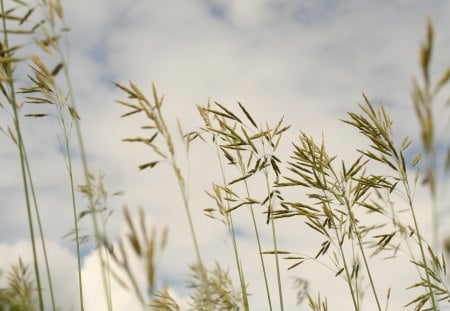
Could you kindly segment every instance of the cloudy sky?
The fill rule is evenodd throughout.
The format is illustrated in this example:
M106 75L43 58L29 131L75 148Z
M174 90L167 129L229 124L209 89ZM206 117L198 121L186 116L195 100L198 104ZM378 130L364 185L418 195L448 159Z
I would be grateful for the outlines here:
M424 36L427 15L431 17L435 26L436 36L432 73L439 74L449 65L450 35L450 3L446 1L394 1L194 0L188 1L138 0L63 1L67 24L71 30L65 43L91 171L105 173L105 184L109 192L124 191L124 196L110 198L108 207L114 211L106 226L112 241L125 231L121 209L126 204L135 216L138 207L145 208L149 225L168 226L170 231L167 249L159 259L160 284L167 283L181 302L188 294L184 282L188 274L188 267L195 259L180 195L169 166L161 165L150 171L141 172L136 168L153 157L143 146L128 145L120 141L125 137L138 135L144 119L120 119L125 110L113 101L124 96L111 83L132 80L150 95L152 82L165 97L165 112L172 126L178 117L186 130L194 130L202 123L195 107L213 100L236 108L236 101L242 102L259 122L275 122L283 116L291 128L281 149L283 159L288 159L290 148L289 141L295 140L299 130L304 131L319 139L323 133L330 152L349 160L357 156L354 148L365 141L355 131L339 121L361 101L363 92L374 102L383 101L391 115L398 140L405 136L418 137L418 131L410 97L411 77L418 75L418 47ZM23 120L24 136L30 156L58 295L58 303L65 310L77 306L75 247L70 240L61 238L72 229L70 195L64 164L56 132L58 123L52 118L45 120ZM3 270L20 256L30 260L29 240L17 153L12 143L2 134L0 142L0 266ZM216 259L234 275L231 246L224 227L202 215L201 210L211 205L203 190L221 179L213 148L194 144L189 169L190 195L195 223L206 263L211 267ZM311 264L283 274L286 309L296 309L296 295L292 285L295 276L308 279L313 295L318 291L327 296L332 310L345 310L352 304L344 283L319 266ZM266 303L260 269L255 263L258 259L247 210L238 213L239 243L249 284L251 310L264 310ZM408 270L400 269L402 262L377 265L378 275L393 274L392 278L378 280L383 297L390 285L394 287L390 307L397 311L412 295L402 290L414 280ZM102 310L101 283L96 256L90 244L83 246L83 271L87 310ZM280 248L301 253L315 254L321 241L309 238L310 232L299 222L282 222L279 228ZM113 283L115 310L121 310L139 305L135 298ZM260 217L265 249L270 250L270 232ZM419 212L426 230L431 226L425 203L424 209ZM77 184L83 181L78 155L75 150ZM83 231L91 234L91 225L87 217L82 224ZM426 192L418 189L417 202L426 202ZM366 295L367 311L373 304L370 295ZM442 211L442 219L448 220L448 212ZM277 297L275 284L272 289L274 301ZM447 139L444 128L437 133ZM438 114L449 112L438 106ZM269 278L276 284L272 268ZM413 145L416 151L421 145L416 141ZM8 118L2 115L1 122L6 123ZM80 207L87 203L80 197Z

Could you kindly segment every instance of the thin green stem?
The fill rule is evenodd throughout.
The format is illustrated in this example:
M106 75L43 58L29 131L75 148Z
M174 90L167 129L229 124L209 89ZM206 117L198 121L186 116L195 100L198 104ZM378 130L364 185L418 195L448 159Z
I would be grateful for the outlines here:
M14 116L14 124L17 136L17 144L19 149L21 172L26 203L28 222L29 230L31 239L35 274L38 291L39 309L42 311L44 310L44 306L38 261L34 231L29 190L27 180L26 157L20 125L19 116L16 98L14 80L11 63L6 61L5 66L6 75L10 78L8 82L10 93L10 98L8 98L13 110ZM8 30L6 20L6 13L4 7L4 1L0 1L1 6L3 31L4 36L3 37L5 50L9 50Z
M349 270L346 257L344 252L343 245L343 238L341 238L334 220L334 218L329 218L330 223L331 221L331 226L333 227L334 231L338 244L338 248L343 262L345 274L346 274L347 282L351 294L352 300L355 310L355 311L359 311L360 309L359 305L358 292L355 298L355 291L352 284L351 275L349 271ZM334 242L329 234L327 232L327 237ZM323 195L326 196L325 192L322 188ZM327 203L327 208L330 209L329 203ZM321 173L324 174L324 172Z
M248 295L246 287L244 274L242 268L241 262L239 256L236 239L234 227L232 213L226 213L227 221L227 225L232 241L234 254L237 268L239 276L240 284L244 302L244 309L248 311L249 310ZM219 148L216 141L215 145L217 157L219 162L222 178L223 185L226 186L226 178L223 164L222 159L220 155ZM229 207L229 201L227 200L228 209ZM229 194L226 195L229 196Z
M352 299L355 310L355 311L359 311L360 309L357 297L355 297L355 291L352 284L351 277L348 266L345 254L343 248L342 243L343 245L343 239L341 239L338 231L336 226L334 222L334 220L331 220L335 233L338 243L338 248L340 252L344 267L344 270L346 274L347 280L347 284L348 284Z
M57 111L58 113L59 121L64 143L61 143L61 147L63 148L66 153L64 157L66 161L66 167L69 179L71 198L72 209L74 225L75 242L76 246L78 283L79 293L80 307L81 311L84 310L83 287L81 271L81 261L80 240L79 236L78 215L76 200L75 195L75 184L73 176L73 172L72 155L70 148L70 130L67 125L65 116L63 108L66 108L64 96L62 96L60 91L58 88L55 90L56 96ZM74 118L71 116L72 120Z
M277 240L275 224L274 218L272 216L273 209L272 204L273 206L272 198L270 197L268 203L269 201L269 205L268 212L270 216L270 217L272 236L273 245L274 245L275 258L277 277L277 281L279 296L280 309L283 311L284 309L283 297L281 281L281 276L279 264L279 260ZM264 173L265 179L267 192L269 197L270 195L271 196L268 174L267 170L265 168Z
M102 280L103 284L105 297L107 305L107 309L110 311L113 309L112 306L111 290L107 275L108 274L107 269L105 266L106 261L104 257L102 243L102 233L100 229L97 217L97 213L92 195L88 195L89 209L91 213L95 239L98 250L98 254L101 267ZM90 177L89 168L80 124L79 119L75 117L73 119L75 126L82 163L82 166L86 185L89 189L93 186ZM68 89L69 96L72 106L76 111L76 103L72 84L69 73L68 64L58 43L55 48L59 56L62 63L64 64L63 69L66 82Z
M154 122L158 122L158 127L162 135L164 136L170 156L170 163L176 177L182 197L183 203L186 213L191 234L198 263L200 266L202 286L204 290L209 309L213 311L213 305L211 299L211 294L209 289L207 275L205 267L202 260L200 250L197 239L190 209L188 195L186 185L180 169L177 162L175 158L175 150L170 133L160 110L161 104L160 102L155 102L157 114L158 115ZM159 100L154 88L154 94L155 100Z
M269 306L269 310L272 310L272 305L269 287L268 282L267 272L266 271L264 259L260 236L258 227L253 209L253 205L250 205L249 208L251 215L252 220L254 229L255 231L255 235L257 242L258 249L263 275L268 302ZM245 186L248 197L250 195L248 185L246 181L244 181Z
M382 310L374 283L370 269L367 260L364 249L362 243L362 241L360 233L356 224L356 219L355 219L349 203L347 199L348 198L344 198L348 212L350 217L350 222L356 235L360 251L363 258L364 264L367 272L374 297L376 301L378 310L380 311Z
M245 277L243 272L242 265L237 248L237 244L235 234L234 228L233 219L231 215L229 215L229 223L230 221L229 229L232 240L233 248L237 267L238 271L241 289L243 298L244 308L246 311L250 310L249 307L247 288L245 282Z
M431 299L433 310L438 310L435 296L432 285L427 262L425 255L422 239L423 239L421 234L419 228L413 205L412 198L409 185L407 178L406 173L400 168L401 175L403 184L407 193L408 203L412 216L414 224L415 229L417 234L420 251L423 263L428 287Z
M249 208L255 232L255 236L257 241L258 250L260 258L261 266L263 272L263 276L265 284L266 293L268 298L269 310L272 310L272 305L267 275L264 259L260 236L252 204L250 203ZM239 164L242 176L244 176L247 174L242 158L241 154L239 152L237 153L239 161ZM244 180L244 184L246 191L247 197L250 197L250 193L248 185L247 180Z
M26 166L25 154L23 142L21 136L17 130L21 161L22 176L26 201L28 220L29 228L31 239L32 245L32 249L34 261L34 266L37 286L39 302L39 307L41 311L45 310L44 309L44 304L42 294L42 290L37 252L32 215L30 199L29 188L27 181L27 175L25 166ZM16 124L18 127L18 120Z
M357 291L356 300L357 298L357 303L358 307L360 307L361 299L361 295L359 290L359 282L358 277L355 277L355 286ZM357 255L355 251L355 247L354 243L351 243L352 255L353 262L356 262L358 259Z
M95 241L98 248L99 261L100 261L103 286L107 306L107 310L112 311L111 290L110 285L107 279L108 272L106 271L104 255L102 251L102 233L99 226L95 207L95 203L92 196L88 195L89 208L93 224ZM73 117L80 153L84 177L86 186L90 189L92 187L92 183L89 177L89 167L85 150L83 137L79 120L77 117ZM65 81L67 86L68 94L72 108L76 111L76 102L69 72L69 65L58 41L55 42L57 43L53 46L63 66L63 70ZM78 275L80 287L80 306L81 310L84 310L82 291L81 271L80 273L81 262L78 237L77 239L77 246L78 268L79 272ZM43 11L47 18L49 18L48 5L47 1L42 0ZM60 36L55 33L54 25L51 26L52 37L56 38ZM72 201L74 197L73 191L74 189L73 176L70 176L71 180L72 196ZM76 235L78 234L77 225L76 223ZM76 209L74 209L75 216L76 218Z
M67 140L66 141L67 162L70 184L72 206L74 225L75 237L77 257L78 280L79 290L80 307L81 311L85 310L84 309L83 286L81 268L81 256L79 234L78 219L78 215L75 197L75 188L73 176L72 163L72 159L71 154L70 147Z
M103 232L105 240L107 240L106 231L106 226L107 218L106 218L104 213L102 213L100 214L101 218L102 232ZM107 266L106 267L110 267L110 258L109 253L103 246L101 250L102 252L103 250L103 255L105 262L103 263ZM109 287L110 291L110 295L111 294L111 275L112 274L108 273L106 273L106 284L108 289ZM106 198L105 201L104 205L106 208ZM108 269L108 272L110 271L110 268L106 268Z
M197 238L196 235L190 210L188 197L185 185L176 162L173 154L171 154L171 161L172 167L177 178L178 183L182 196L183 202L188 220L190 230L193 241L198 263L200 267L202 283L205 293L207 300L211 310L213 309L212 306L211 296L208 284L206 272L205 267L202 260Z
M25 148L26 147L22 147L25 155L25 158L27 173L29 181L32 198L35 209L35 211L39 233L41 238L41 245L44 257L44 261L46 269L47 279L49 287L50 297L52 306L52 310L55 311L56 308L53 285L49 263L48 258L46 246L42 225L38 204L31 172L30 166Z

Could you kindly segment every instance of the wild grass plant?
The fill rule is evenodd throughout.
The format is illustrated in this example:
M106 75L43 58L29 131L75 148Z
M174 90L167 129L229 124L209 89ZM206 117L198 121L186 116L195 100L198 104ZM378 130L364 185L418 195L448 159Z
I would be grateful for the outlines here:
M417 274L409 289L416 289L419 294L413 299L403 302L407 310L442 310L450 306L449 274L446 269L450 248L440 230L439 214L442 207L437 195L442 191L439 171L448 174L450 156L441 157L443 143L449 155L450 145L436 136L434 103L450 80L450 67L435 82L430 73L434 32L429 20L425 40L420 49L421 78L413 80L412 99L420 128L423 153L411 158L409 150L412 141L407 137L400 141L394 140L393 121L382 104L374 105L365 94L358 110L349 113L342 123L352 127L368 140L368 146L360 146L358 158L348 162L327 151L326 136L319 142L302 130L292 145L292 153L287 157L278 148L289 128L282 118L274 124L262 122L240 103L230 107L217 102L197 107L203 124L191 131L185 131L178 119L174 130L170 117L166 116L164 99L153 84L149 95L133 82L115 84L126 97L116 101L126 109L122 117L144 116L143 134L123 139L126 143L138 143L146 147L154 158L137 166L141 171L151 173L155 166L167 166L173 174L195 254L195 262L189 263L191 273L187 275L188 303L191 310L253 310L250 295L263 296L268 310L288 310L285 300L288 285L283 283L281 262L285 261L300 277L296 279L299 303L306 302L311 310L332 310L325 293L311 287L301 276L304 262L313 262L330 271L337 281L345 285L354 310L363 310L364 300L371 299L373 310L390 310L391 288L381 288L375 264L382 258L400 258L399 254L406 254L405 265L410 265ZM2 33L0 45L0 109L10 120L0 128L16 147L21 173L33 259L29 265L21 260L10 268L0 267L6 275L7 285L0 289L0 310L58 310L58 300L55 296L36 191L31 159L25 147L30 138L23 135L22 124L32 119L53 118L59 125L58 139L66 165L73 227L67 229L75 244L78 271L77 284L80 310L85 310L80 246L87 238L80 233L79 225L86 215L91 217L93 239L100 262L105 304L108 310L113 310L111 283L116 282L136 297L144 310L180 310L183 302L177 301L170 286L159 282L158 261L170 241L167 228L149 228L143 210L136 217L125 207L123 215L128 231L117 241L111 241L106 232L109 194L104 185L102 174L96 175L89 169L81 128L81 117L77 110L69 73L69 67L61 41L67 33L61 1L47 0L29 2L14 0L7 9L1 0ZM212 266L207 266L198 232L189 190L189 172L183 163L189 162L190 150L200 143L210 145L216 156L218 180L206 192L204 215L225 228L230 240L234 264L224 268L219 260ZM259 259L260 282L264 284L264 293L255 293L249 280L236 220L237 212L249 218L256 243L253 250ZM307 255L301 249L285 250L280 242L281 222L300 221L322 240L315 253ZM429 243L413 194L422 182L429 188L432 237ZM74 149L79 153L84 180L77 182L74 177ZM261 233L263 226L270 228L270 249L263 245ZM86 195L88 208L83 210L79 208L76 191ZM233 280L229 269L235 269L238 280ZM41 271L39 261L45 261L45 270ZM257 223L261 212L266 222ZM138 280L145 275L144 285ZM275 292L271 283L276 282Z
M4 1L1 1L3 29L3 38L1 47L2 59L1 90L7 105L1 105L5 112L12 116L12 125L1 129L13 142L18 147L22 171L24 194L26 201L29 228L33 249L35 275L40 311L45 309L42 296L41 275L39 268L35 232L36 222L39 229L39 237L42 242L42 246L51 301L51 310L56 310L51 274L46 251L44 234L41 223L32 177L29 160L26 151L21 129L21 114L24 109L24 103L28 105L50 106L56 108L56 117L61 129L58 138L62 148L65 159L71 194L71 199L74 228L70 230L73 234L76 245L78 266L78 285L81 310L84 306L83 297L81 271L80 239L78 226L79 214L75 198L71 147L72 127L75 127L85 178L85 188L92 188L92 175L89 171L76 107L68 71L68 65L60 44L60 39L68 29L64 24L64 14L61 1L41 1L29 2L15 0L11 8L5 9ZM85 191L89 201L89 212L92 216L94 231L94 235L98 245L101 262L106 262L102 249L101 237L102 233L98 223L95 203L90 191ZM28 65L30 72L24 75L30 80L22 87L17 87L17 72L25 70ZM102 265L104 286L109 308L111 309L109 286L107 280L106 267ZM23 114L23 117L42 118L50 116L49 111L45 110L34 113ZM10 47L11 38L20 43ZM64 76L61 83L59 76L61 72ZM35 217L33 216L32 202L34 206ZM41 57L45 57L45 64Z

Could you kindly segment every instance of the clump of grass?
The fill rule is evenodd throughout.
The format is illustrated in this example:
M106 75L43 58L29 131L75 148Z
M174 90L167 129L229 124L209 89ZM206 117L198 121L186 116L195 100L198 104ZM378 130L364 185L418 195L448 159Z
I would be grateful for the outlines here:
M90 183L89 172L79 122L80 118L77 111L68 69L68 64L60 44L60 41L68 31L64 21L64 11L60 0L50 1L43 0L31 2L15 0L11 3L11 8L6 10L2 0L3 40L1 46L2 55L1 90L4 96L11 105L12 117L14 126L2 131L6 133L18 147L21 161L25 197L27 206L28 219L34 255L35 276L38 287L39 305L40 310L46 309L43 303L41 289L41 283L34 232L34 226L38 227L47 273L52 309L56 309L50 270L48 262L44 236L28 157L26 152L20 124L23 106L22 102L41 107L31 113L24 114L25 117L38 118L52 116L51 110L43 107L49 105L55 108L57 120L60 126L60 133L58 137L65 158L69 181L74 228L70 231L74 233L77 252L78 266L78 284L81 310L84 309L81 272L80 238L78 224L78 211L75 198L75 182L73 177L71 141L73 127L75 127L82 161L86 184ZM27 76L29 80L22 88L16 87L16 69L23 64L30 62ZM96 213L91 213L97 245L101 248L100 238L102 234L98 225ZM102 266L102 275L105 282L104 286L108 304L111 310L109 288L106 284L105 266ZM13 35L17 42L24 43L10 47L8 38ZM34 205L35 221L31 211L31 205ZM93 209L94 203L90 198L90 204ZM62 73L63 79L56 77ZM99 251L101 257L103 252Z
M419 247L421 257L421 261L415 263L422 269L426 279L423 279L423 286L427 288L429 294L424 294L422 299L418 300L419 308L431 299L432 308L437 309L437 305L434 288L437 285L432 283L432 273L427 260L428 258L425 252L425 242L420 229L413 200L410 181L408 176L407 167L404 154L404 150L410 145L407 139L403 141L402 146L398 150L394 145L392 130L392 122L382 106L375 110L371 105L368 99L365 96L366 106L360 106L363 112L362 114L349 113L350 120L344 121L359 129L373 144L369 147L373 150L361 151L365 156L390 168L395 172L394 179L403 186L403 194L410 211L414 227L414 233L417 238L416 241Z
M36 290L32 277L32 273L28 265L23 262L21 258L19 258L17 263L12 266L7 276L7 288L0 288L0 310L9 310L28 311L35 310L35 305L34 294Z
M217 261L213 270L207 272L208 287L210 290L210 297L207 297L202 287L202 274L201 267L195 264L190 266L191 270L191 274L188 280L188 287L192 289L191 298L191 306L193 310L200 310L198 311L208 310L210 305L210 300L214 306L214 310L239 310L242 303L242 294L234 289L233 282L229 275L228 271L222 269Z
M336 267L336 277L345 272L345 280L348 285L355 310L360 310L360 282L358 278L360 271L360 257L366 272L377 307L381 311L381 303L370 267L369 257L366 249L368 234L385 226L372 224L363 225L360 217L355 214L360 207L367 211L389 217L388 205L382 205L376 202L383 192L389 194L393 192L399 194L406 202L409 207L413 224L408 236L419 246L421 260L416 260L413 254L411 260L418 269L420 281L410 287L424 287L427 291L406 305L415 305L415 310L419 310L430 301L433 311L437 309L437 295L441 301L448 299L448 290L445 280L445 263L435 255L422 236L416 214L404 152L410 144L410 140L406 138L398 149L395 145L392 132L392 122L382 105L377 108L373 107L368 98L364 97L366 105L360 105L361 113L349 112L350 120L343 120L357 129L371 141L370 148L358 150L362 155L349 166L342 162L338 171L335 164L337 157L328 154L323 142L319 145L308 135L301 133L299 137L300 143L294 145L294 152L288 167L291 175L283 176L285 180L277 185L285 187L292 186L304 188L308 199L304 201L285 201L281 204L287 209L278 211L276 216L282 218L298 216L304 217L307 225L325 238L314 260L331 252L329 258ZM373 234L375 250L372 256L388 248L393 237L397 235L405 236L408 228L392 219L396 230L392 232ZM370 168L375 163L383 164L385 172L391 170L393 174L380 175L368 173ZM311 258L303 256L286 256L287 259L297 261L289 268L294 268ZM347 255L344 246L348 244L353 253Z
M8 126L7 131L3 129L1 130L10 137L18 149L20 162L22 181L24 192L30 236L32 247L35 278L38 287L39 307L40 311L44 309L44 303L41 288L41 274L39 268L39 262L37 254L37 249L35 233L35 227L37 224L41 242L41 246L43 251L47 277L49 283L52 307L55 311L55 304L52 285L50 268L48 262L44 235L31 172L29 159L26 151L24 139L22 133L20 115L22 106L18 97L18 88L16 84L16 68L27 58L17 55L23 50L23 46L19 44L10 47L10 37L19 35L32 36L38 31L39 27L47 21L45 18L37 24L33 24L30 30L24 30L19 27L29 26L28 21L35 8L21 1L13 1L16 6L6 10L5 8L4 1L1 1L1 13L3 33L3 37L0 43L0 53L2 60L0 74L0 89L3 96L9 105L9 109L3 105L0 105L1 108L11 115L13 126ZM36 219L34 219L33 214L32 205L34 205L34 211Z
M380 304L365 250L363 238L369 232L370 228L363 231L355 213L355 209L359 201L363 202L367 199L370 188L368 184L374 187L393 187L388 181L366 175L364 170L367 163L360 157L348 167L343 162L340 171L336 169L334 163L336 156L329 155L326 150L324 142L319 145L308 135L302 132L299 136L300 143L293 145L295 149L288 168L293 176L284 175L284 182L277 183L279 187L293 186L303 188L308 198L307 202L295 201L285 201L281 203L284 209L277 211L277 217L282 218L297 216L304 217L307 225L312 229L322 235L324 240L314 259L318 258L327 254L336 268L335 275L339 276L344 272L355 310L360 309L359 292L359 268L361 259L370 281L373 293L378 309L381 310ZM291 269L305 262L305 256L289 256L285 257L296 262L289 268ZM344 243L348 244L353 253L346 255Z
M259 205L265 208L267 216L267 224L271 224L273 246L275 259L280 309L284 309L276 230L273 215L277 199L279 199L279 191L273 189L272 185L280 173L279 165L281 161L275 154L284 132L288 130L290 126L283 126L283 118L274 127L270 127L267 123L259 127L254 119L241 103L238 103L239 112L235 112L216 102L214 107L209 106L199 107L199 111L205 123L203 131L211 135L220 157L221 171L223 178L223 186L213 185L214 191L208 194L216 203L216 207L206 210L208 216L213 217L213 212L217 212L224 217L232 238L235 254L237 250L232 223L232 212L243 206L247 206L250 212L256 237L269 308L272 309L272 304L267 275L258 227L253 209L253 205ZM266 189L266 197L255 199L250 192L249 182L256 182L257 175L263 176L263 182ZM222 158L227 161L228 165L234 169L237 174L231 181L227 181L222 164ZM246 300L246 288L241 265L236 254L236 262L241 281L241 288ZM242 190L244 194L237 194Z
M389 251L394 258L399 250L409 253L412 263L417 269L420 281L410 287L422 287L427 291L407 304L418 310L429 303L434 310L438 308L437 300L448 300L448 291L444 277L446 273L445 262L437 257L422 235L416 215L412 190L417 179L411 179L408 167L417 165L419 156L410 164L406 162L404 153L411 143L410 138L405 138L399 147L394 141L391 120L383 106L374 107L364 94L365 105L360 105L361 112L349 112L349 119L343 121L351 125L371 141L369 148L357 150L362 154L349 164L343 162L337 163L337 157L327 153L324 141L318 145L313 138L301 131L298 143L293 143L294 151L287 165L290 174L281 174L282 161L275 154L282 135L289 127L282 126L282 120L272 127L267 124L258 126L249 112L239 103L240 115L220 103L199 107L199 111L204 121L204 127L198 132L183 133L187 150L191 141L197 138L205 139L205 133L210 135L219 156L223 184L213 184L212 190L207 193L216 206L205 209L206 215L222 222L227 226L232 241L245 309L250 308L246 302L247 288L236 239L232 212L246 205L251 212L258 244L269 307L272 306L262 254L275 254L281 310L283 305L278 256L284 254L286 259L294 262L289 269L293 269L308 260L315 260L346 281L355 310L361 310L366 278L378 311L383 305L372 269L370 257ZM298 255L278 250L275 227L275 219L302 216L309 227L323 236L324 240L314 256ZM155 145L157 136L163 134L169 154L174 155L173 142L160 112L161 105L154 90L154 104L152 105L135 85L131 83L129 87L117 85L139 104L122 101L118 102L132 109L124 116L144 112L154 123L145 129L156 130L150 137L138 137L125 140L144 143L150 147L164 160L169 157ZM264 206L273 234L274 250L262 251L253 210L254 205ZM412 224L403 224L398 217L400 212L390 199L394 195L404 199L408 206ZM249 184L260 174L264 177L267 194L264 198L256 198L249 192ZM306 199L295 201L285 200L279 188L289 186L300 187L306 194ZM375 213L388 220L383 223L365 223L364 213ZM327 302L318 297L317 301L309 296L310 307L315 310L327 310ZM238 174L229 180L225 174L222 161L226 161ZM375 165L381 165L386 174L376 174L370 172ZM154 161L140 165L141 169L151 168L161 161ZM419 248L420 259L416 258L412 243ZM391 291L389 287L384 305L388 306ZM328 258L330 265L320 260L324 257ZM174 171L179 176L179 169L175 164ZM402 240L405 244L408 250L403 250ZM444 76L440 83L448 78Z

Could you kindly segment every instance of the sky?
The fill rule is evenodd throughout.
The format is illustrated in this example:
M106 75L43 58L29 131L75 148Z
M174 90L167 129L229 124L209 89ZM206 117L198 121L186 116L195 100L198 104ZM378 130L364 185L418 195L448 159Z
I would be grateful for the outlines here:
M185 285L189 265L196 259L175 177L168 165L159 165L152 170L140 172L137 166L152 159L152 154L143 146L126 144L120 139L138 135L145 120L138 118L121 119L124 109L113 101L125 97L112 83L133 81L150 96L152 82L165 98L164 111L174 131L177 117L186 130L195 130L202 124L195 105L206 105L210 99L237 109L236 101L243 103L259 123L275 123L282 117L291 128L280 148L281 157L287 159L300 130L319 140L323 136L330 152L350 161L357 157L356 147L367 142L356 131L340 122L349 110L355 112L364 92L374 103L383 102L392 118L395 136L399 143L405 135L413 138L412 151L420 150L418 130L410 95L412 77L419 75L418 48L424 37L427 16L431 17L436 31L432 73L435 78L449 65L450 33L450 3L446 1L392 1L196 0L187 1L139 0L63 1L67 25L71 29L63 43L67 56L90 167L95 174L104 173L106 187L110 193L123 190L124 195L109 198L108 207L114 211L107 224L108 234L113 242L127 231L121 210L126 204L134 216L141 207L146 211L148 226L169 227L168 249L158 258L159 284L166 284L185 306L189 293ZM77 307L75 246L65 236L72 227L70 196L64 162L56 133L58 123L52 118L45 120L24 119L23 127L40 206L59 305L66 311ZM203 258L210 268L217 260L235 276L231 247L225 227L203 215L202 210L212 204L203 191L211 188L211 182L220 182L220 173L213 148L197 143L192 146L189 165L182 159L183 169L188 175L191 205ZM30 248L17 151L3 134L0 139L0 266L3 270L20 257L31 260ZM326 295L332 310L346 310L352 307L344 282L325 269L311 263L286 272L289 262L282 261L286 310L298 309L293 280L297 276L309 280L311 293ZM266 309L264 292L253 233L247 209L237 212L238 241L249 284L251 310ZM379 286L384 298L388 287L394 287L389 309L398 311L415 293L403 289L415 280L409 270L404 268L404 259L374 264L375 275L380 275ZM278 235L281 248L300 253L315 254L321 241L299 221L280 221ZM83 246L83 273L87 310L103 310L98 260L90 243ZM140 305L134 297L113 283L113 300L116 310L133 309ZM427 190L419 188L416 192L419 217L427 235L430 229ZM437 131L443 142L448 141L448 110L440 103L436 111L443 121ZM270 229L263 224L265 215L259 216L264 249L270 250ZM75 177L78 184L83 182L79 155L74 147ZM272 258L267 257L274 301L277 297ZM447 205L443 204L440 214L444 229L449 220ZM92 226L87 218L81 222L82 231L90 234ZM368 293L364 302L368 311L375 305ZM2 125L8 122L8 116L1 116ZM80 207L87 203L78 195Z

